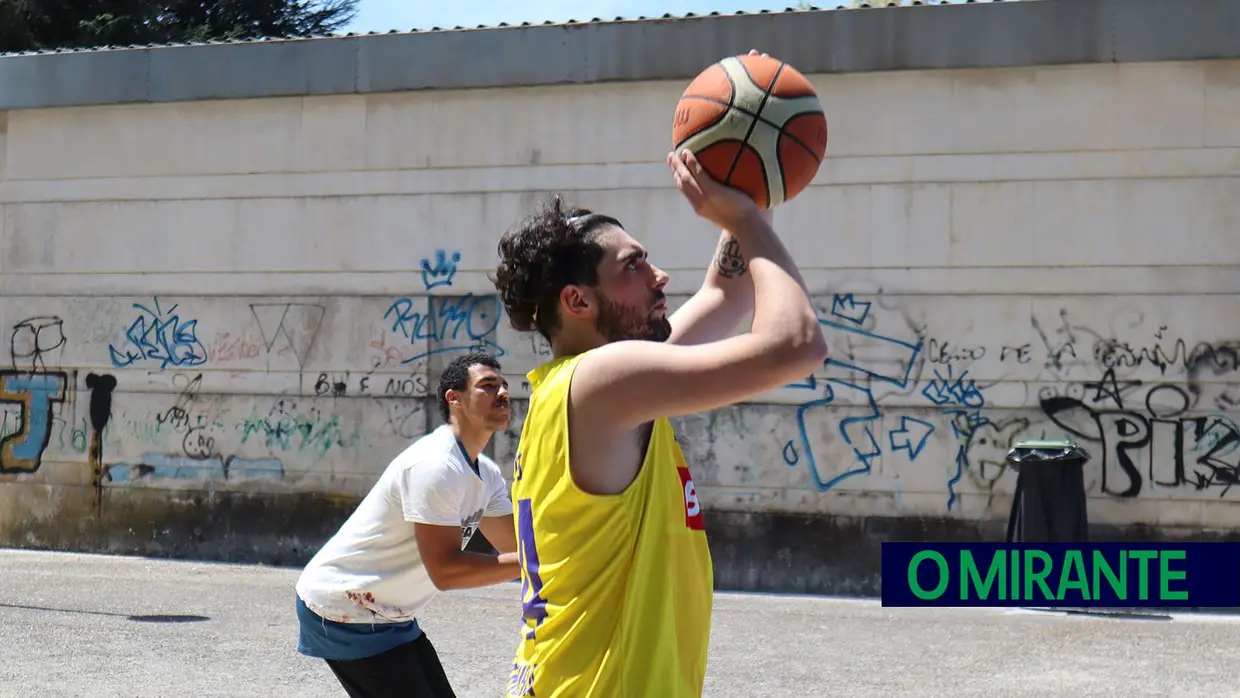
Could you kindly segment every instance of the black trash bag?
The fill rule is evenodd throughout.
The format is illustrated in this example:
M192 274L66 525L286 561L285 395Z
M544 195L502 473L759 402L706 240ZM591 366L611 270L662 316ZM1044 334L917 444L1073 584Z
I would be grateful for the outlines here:
M1006 457L1009 467L1017 472L1017 483L1008 524L1007 543L1069 543L1088 542L1087 502L1083 471L1089 459L1088 453L1070 441L1026 441L1015 444Z

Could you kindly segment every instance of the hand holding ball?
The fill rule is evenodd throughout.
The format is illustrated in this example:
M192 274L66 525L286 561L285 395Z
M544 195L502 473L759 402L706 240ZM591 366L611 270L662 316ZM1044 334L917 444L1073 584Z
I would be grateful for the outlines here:
M746 193L762 209L771 209L794 198L810 184L825 157L827 142L827 120L814 88L803 75L787 63L753 51L749 55L728 57L708 67L689 84L676 106L673 127L673 151L679 160L683 150L690 150L707 173L717 181Z

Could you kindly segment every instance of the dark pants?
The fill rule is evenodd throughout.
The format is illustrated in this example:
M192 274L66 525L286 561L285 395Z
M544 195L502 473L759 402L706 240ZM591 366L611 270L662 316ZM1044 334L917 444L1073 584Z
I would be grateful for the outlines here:
M456 698L434 648L424 632L415 640L377 655L355 660L325 660L351 698Z

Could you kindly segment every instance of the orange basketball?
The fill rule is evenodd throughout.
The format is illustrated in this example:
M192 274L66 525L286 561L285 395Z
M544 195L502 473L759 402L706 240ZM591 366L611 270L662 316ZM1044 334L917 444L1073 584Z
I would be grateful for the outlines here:
M772 208L793 199L810 184L825 157L827 142L827 120L814 88L798 70L778 59L756 55L726 57L703 71L689 84L677 104L673 124L673 149L677 154L688 148L713 178L748 193L762 209Z

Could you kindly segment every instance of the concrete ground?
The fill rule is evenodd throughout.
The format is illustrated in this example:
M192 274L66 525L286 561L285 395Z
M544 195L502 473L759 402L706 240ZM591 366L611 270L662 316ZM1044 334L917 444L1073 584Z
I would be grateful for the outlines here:
M873 601L719 593L705 695L731 698L918 695L927 696L1240 696L1240 671L1225 660L1240 641L1240 622L1234 617L1191 615L1138 620L1065 615L1006 609L885 609ZM297 569L160 561L148 559L0 550L0 696L344 696L324 664L297 655L292 589ZM515 638L518 584L444 595L435 600L423 621L462 697L502 696Z

